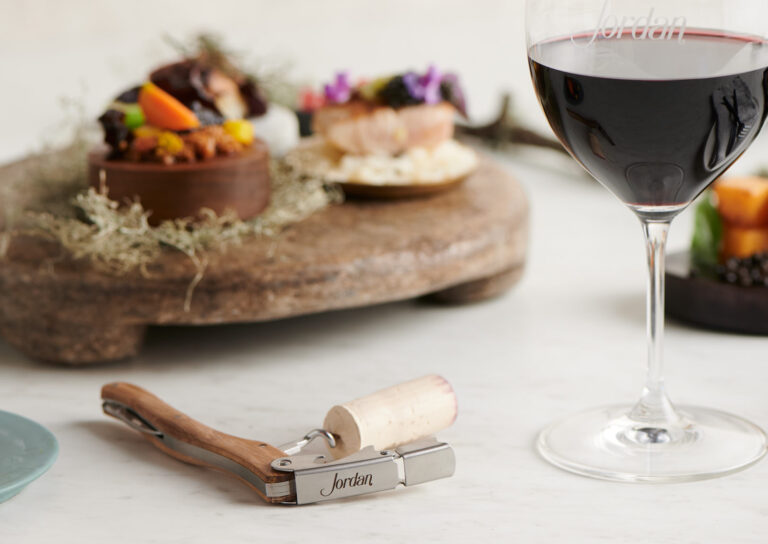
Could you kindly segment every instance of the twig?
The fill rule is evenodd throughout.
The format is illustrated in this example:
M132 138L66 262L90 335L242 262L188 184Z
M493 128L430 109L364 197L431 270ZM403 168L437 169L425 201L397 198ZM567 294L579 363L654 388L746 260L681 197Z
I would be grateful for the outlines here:
M563 153L567 153L559 141L542 135L534 131L522 127L514 123L511 119L510 112L511 98L509 94L503 94L500 111L495 120L489 124L477 126L457 126L457 134L476 137L496 145L506 143L539 147L556 151Z

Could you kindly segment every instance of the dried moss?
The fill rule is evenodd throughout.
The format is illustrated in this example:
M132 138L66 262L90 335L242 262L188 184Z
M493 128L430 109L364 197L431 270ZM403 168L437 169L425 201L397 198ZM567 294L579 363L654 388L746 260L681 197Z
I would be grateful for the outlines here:
M154 227L148 223L148 213L138 201L122 205L91 188L87 188L84 156L86 145L77 143L60 152L45 154L30 160L24 168L17 172L17 179L6 185L6 191L10 186L11 198L2 198L6 205L6 231L0 239L0 259L11 237L20 233L40 235L56 240L73 259L89 260L95 268L112 275L122 275L138 270L148 276L147 267L167 251L180 251L194 264L196 272L190 283L184 307L188 310L194 288L203 278L207 264L205 252L220 251L255 237L276 237L285 228L342 199L341 190L318 179L307 177L294 166L280 159L273 159L270 165L272 181L272 198L270 206L257 218L245 221L230 213L218 215L211 210L202 210L202 219L192 221L183 219L164 222ZM17 191L23 182L24 191Z
M302 173L300 168L281 159L273 159L270 165L272 181L272 195L270 207L256 219L242 221L233 214L218 215L211 210L202 210L202 219L166 221L155 227L148 224L148 214L138 202L120 204L88 187L85 154L101 136L96 125L87 121L81 100L63 99L62 106L66 114L59 132L67 132L65 140L73 143L55 153L50 149L27 160L22 167L3 170L3 175L13 175L0 183L0 261L5 257L12 238L21 233L43 236L56 240L72 259L86 260L105 273L123 275L138 270L147 275L149 265L167 251L179 251L186 255L194 265L196 273L190 284L184 308L188 309L194 288L202 279L207 265L206 252L223 250L254 237L277 237L284 228L301 220L333 203L341 202L344 196L339 188ZM228 50L217 36L201 33L186 44L169 40L183 56L207 55L226 68L234 63L241 64L266 92L270 100L293 107L299 88L286 78L287 65L271 65L260 58L246 65L245 55Z

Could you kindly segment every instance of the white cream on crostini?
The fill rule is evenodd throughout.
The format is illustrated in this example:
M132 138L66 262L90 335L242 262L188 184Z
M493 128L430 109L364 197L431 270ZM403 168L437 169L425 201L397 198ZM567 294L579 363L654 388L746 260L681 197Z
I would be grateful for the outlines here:
M342 183L353 183L377 186L407 186L441 184L460 179L472 173L477 167L479 162L476 152L470 148L454 140L448 140L432 149L420 147L412 148L397 156L381 155L363 155L343 154L325 143L322 138L311 138L289 153L289 158L306 171L330 181Z

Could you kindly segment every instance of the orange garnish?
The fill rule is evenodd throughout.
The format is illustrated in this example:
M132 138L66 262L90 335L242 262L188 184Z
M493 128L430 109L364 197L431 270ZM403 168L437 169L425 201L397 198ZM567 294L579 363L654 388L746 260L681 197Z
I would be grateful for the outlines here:
M148 124L164 129L177 131L193 129L199 127L200 123L196 115L188 108L175 98L151 82L147 82L141 88L138 100Z

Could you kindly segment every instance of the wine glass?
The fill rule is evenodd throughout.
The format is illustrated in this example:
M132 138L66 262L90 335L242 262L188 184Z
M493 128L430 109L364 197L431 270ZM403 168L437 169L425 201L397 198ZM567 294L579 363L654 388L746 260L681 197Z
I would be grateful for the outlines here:
M566 470L602 479L637 482L668 482L704 479L735 472L756 462L766 454L766 436L760 428L740 417L708 408L672 405L666 393L662 373L662 341L664 329L664 273L665 245L670 222L735 161L755 139L765 120L768 88L768 9L764 0L527 0L527 41L530 70L537 95L555 134L578 162L639 217L647 242L649 277L647 306L648 374L640 399L634 406L610 406L583 412L552 424L539 435L537 447L545 459Z

